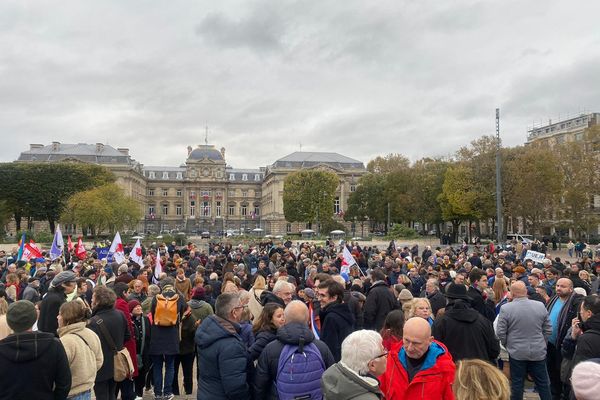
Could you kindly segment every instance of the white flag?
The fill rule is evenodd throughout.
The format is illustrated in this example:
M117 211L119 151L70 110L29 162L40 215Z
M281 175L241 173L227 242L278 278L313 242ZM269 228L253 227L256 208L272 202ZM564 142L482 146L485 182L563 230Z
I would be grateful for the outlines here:
M348 274L349 270L352 265L356 264L356 262L354 258L346 246L345 247L344 245L342 254L343 256L340 274L344 273Z
M130 260L136 263L141 267L143 267L143 261L141 244L140 239L137 239L135 245L131 251L129 256Z
M115 235L114 239L108 252L108 256L112 255L115 261L120 264L126 261L125 257L124 250L119 232L117 231Z
M153 283L157 284L158 283L160 279L160 275L162 274L162 267L160 257L160 251L158 247L157 246L156 253L156 260L153 278Z

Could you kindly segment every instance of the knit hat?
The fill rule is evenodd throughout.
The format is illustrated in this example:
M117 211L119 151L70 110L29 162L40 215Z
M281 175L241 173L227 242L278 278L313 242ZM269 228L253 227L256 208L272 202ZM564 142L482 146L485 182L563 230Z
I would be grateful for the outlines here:
M141 304L138 300L132 299L134 300L130 300L128 303L129 312L131 313L135 307L140 306L141 306Z
M205 289L202 287L197 287L193 290L192 295L192 299L199 300L203 300L205 295Z
M465 285L461 284L452 283L448 285L447 284L445 291L445 296L450 299L455 299L470 300L470 299L467 294L467 289Z
M57 287L64 283L75 282L76 278L75 274L71 271L67 270L68 271L63 271L56 275L54 279L52 280L51 285L53 287Z
M313 299L315 298L315 293L313 289L306 287L304 290L305 295L310 298Z
M600 390L600 363L599 365L600 359L591 359L593 360L584 361L576 365L572 373L571 383L576 397L579 400L592 400L598 398L598 393Z
M402 300L412 300L413 298L413 296L411 292L407 289L403 289L400 293L399 295L399 299Z
M33 326L37 319L37 313L34 304L27 300L20 300L9 305L6 317L8 326L16 333L20 333L28 330Z

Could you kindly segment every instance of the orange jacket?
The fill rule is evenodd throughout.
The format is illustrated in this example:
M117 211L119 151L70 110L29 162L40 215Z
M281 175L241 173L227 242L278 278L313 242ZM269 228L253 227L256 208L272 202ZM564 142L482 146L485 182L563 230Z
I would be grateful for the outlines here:
M434 340L430 346L428 354L420 370L409 384L406 368L406 355L402 346L402 341L395 343L388 356L386 372L378 378L380 382L380 388L387 400L454 400L452 385L454 379L455 365L447 348L440 342Z

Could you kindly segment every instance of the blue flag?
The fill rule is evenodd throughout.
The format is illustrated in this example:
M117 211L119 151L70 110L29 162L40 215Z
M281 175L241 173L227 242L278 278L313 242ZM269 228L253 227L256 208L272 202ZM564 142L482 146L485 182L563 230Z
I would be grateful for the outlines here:
M64 247L64 243L61 231L59 225L57 224L55 231L53 242L50 251L50 257L52 261L58 258L62 257Z

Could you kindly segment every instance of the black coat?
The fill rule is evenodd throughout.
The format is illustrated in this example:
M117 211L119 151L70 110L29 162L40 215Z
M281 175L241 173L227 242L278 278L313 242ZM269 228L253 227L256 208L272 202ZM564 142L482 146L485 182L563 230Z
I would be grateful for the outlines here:
M445 313L434 321L432 332L434 338L446 345L451 354L454 361L475 358L487 361L493 361L498 357L500 350L499 340L497 338L492 323L472 308L466 301L456 300L447 305Z
M54 288L50 288L42 300L40 308L40 313L38 323L38 330L54 334L56 337L57 333L58 323L57 318L60 306L67 300L63 290Z
M436 317L439 310L446 307L446 297L438 290L433 294L426 294L426 298L430 301L432 309L432 313L434 317Z
M198 382L198 398L220 400L230 399L241 400L250 399L250 389L246 379L249 369L249 359L246 347L239 334L241 330L240 326L211 314L202 323L196 332L195 340L197 348L199 377Z
M183 296L179 296L178 301L178 323L173 326L164 326L152 325L151 330L151 335L152 339L149 351L149 355L175 355L180 354L179 344L180 340L179 333L179 326L181 319L181 317L187 308L187 304ZM154 321L155 310L156 311L157 298L154 296L151 306L151 312Z
M347 303L331 303L321 310L319 314L321 323L320 338L329 348L336 362L340 361L341 357L341 345L343 341L354 329L354 317Z
M113 350L98 323L100 319L105 326L113 341L117 350L121 350L125 342L129 340L131 336L126 319L121 311L111 308L95 309L92 316L88 324L88 328L95 332L100 339L104 359L102 367L98 371L96 377L96 382L100 382L105 381L114 377L114 355Z
M563 306L559 315L558 322L558 329L556 341L556 345L557 350L560 350L564 339L570 327L573 319L578 316L578 314L583 296L573 293L567 300ZM554 295L548 302L546 306L549 314L558 299L558 295Z
M576 363L594 358L600 358L600 315L596 314L591 316L588 320L583 323L584 333L577 340L574 359Z
M315 339L314 335L307 325L295 322L291 322L278 329L277 334L277 339L267 345L259 357L253 382L254 398L256 400L278 399L275 383L279 358L283 349L286 344L299 345L301 337L305 343L314 343L319 350L325 364L326 369L335 363L333 356L326 344L319 340Z
M374 282L367 295L364 307L364 328L375 330L379 332L382 328L386 317L389 312L397 308L398 304L394 296L384 281Z
M0 398L15 400L43 400L66 399L71 387L71 373L69 363L64 348L59 340L52 333L36 332L26 332L11 335L0 341L0 363L1 367L0 380Z
M256 361L266 346L271 342L276 339L276 331L272 330L264 330L259 332L258 332L255 338L255 341L249 349L250 357L252 361Z

